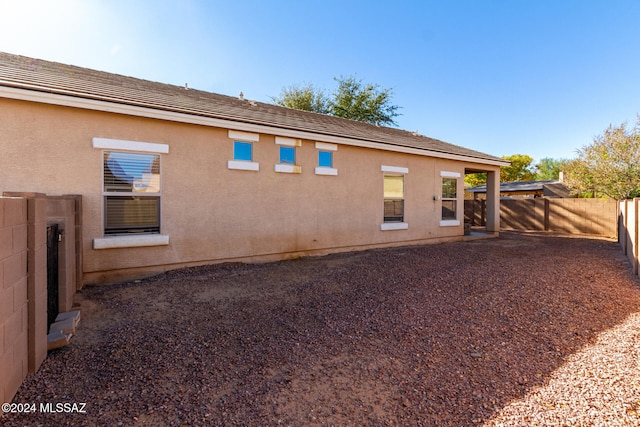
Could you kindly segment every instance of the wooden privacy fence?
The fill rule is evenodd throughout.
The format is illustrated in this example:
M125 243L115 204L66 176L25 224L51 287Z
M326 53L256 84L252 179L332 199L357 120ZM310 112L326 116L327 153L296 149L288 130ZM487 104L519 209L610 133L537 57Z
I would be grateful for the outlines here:
M628 258L632 266L634 274L639 275L639 256L638 252L639 238L640 198L636 198L619 202L619 231L618 229L619 242L624 252Z
M500 228L508 230L535 231L547 231L556 233L590 235L613 238L617 237L618 201L607 199L548 198L535 198L533 199L502 199L500 205ZM465 200L465 220L473 226L485 226L485 200Z

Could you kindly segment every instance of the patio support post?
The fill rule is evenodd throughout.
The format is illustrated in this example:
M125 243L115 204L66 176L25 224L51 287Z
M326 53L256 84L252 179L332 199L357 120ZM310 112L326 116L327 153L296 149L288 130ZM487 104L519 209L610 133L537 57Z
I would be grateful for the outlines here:
M486 222L487 232L499 233L500 227L500 176L499 171L494 171L492 172L487 172L486 215Z

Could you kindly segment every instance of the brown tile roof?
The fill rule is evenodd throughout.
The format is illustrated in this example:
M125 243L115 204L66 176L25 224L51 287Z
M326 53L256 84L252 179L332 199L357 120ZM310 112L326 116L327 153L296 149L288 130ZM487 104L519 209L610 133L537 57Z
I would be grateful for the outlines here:
M326 115L286 108L266 103L243 100L233 97L94 70L0 52L0 86L4 86L103 101L226 120L351 139L467 157L480 161L503 162L500 158L399 129L373 125Z

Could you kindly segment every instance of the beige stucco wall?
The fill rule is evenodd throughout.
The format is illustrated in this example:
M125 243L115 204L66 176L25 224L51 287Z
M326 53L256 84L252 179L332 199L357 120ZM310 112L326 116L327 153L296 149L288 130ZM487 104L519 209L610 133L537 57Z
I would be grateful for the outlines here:
M297 163L302 169L300 174L275 173L274 166L279 158L274 134L261 134L254 146L254 160L260 164L260 171L229 170L226 165L233 155L233 141L224 129L13 100L0 99L0 191L35 191L51 195L78 194L83 195L83 267L85 282L100 282L187 265L232 260L255 261L399 244L424 243L463 238L463 177L466 167L498 171L497 167L342 145L334 154L334 167L339 171L337 176L314 175L317 158L316 141L303 140L297 151ZM168 144L170 153L161 155L162 205L161 233L170 236L167 246L94 250L93 239L103 237L102 150L93 148L93 137ZM380 231L383 220L383 165L408 168L405 178L405 230ZM441 194L441 171L461 173L458 188L459 226L440 227L441 202L433 197Z

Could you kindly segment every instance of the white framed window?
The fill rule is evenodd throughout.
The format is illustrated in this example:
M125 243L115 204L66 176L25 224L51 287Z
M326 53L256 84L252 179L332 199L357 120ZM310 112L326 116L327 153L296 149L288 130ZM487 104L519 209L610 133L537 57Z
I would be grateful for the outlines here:
M316 142L315 146L318 151L318 161L317 166L315 169L315 175L331 175L335 176L339 173L335 167L334 169L334 154L337 150L337 145L328 143Z
M244 132L229 130L228 133L229 138L234 140L233 145L233 160L228 160L227 165L228 169L242 170L259 171L259 163L253 161L254 157L253 148L254 150L254 143L259 142L259 134Z
M275 165L275 171L282 173L301 173L301 167L296 164L296 148L301 146L301 140L292 138L280 137L275 137L275 142L279 147L279 163Z
M449 172L443 171L440 173L442 181L441 214L440 226L456 226L460 225L458 207L457 209L458 201L458 184L461 174L456 172Z
M392 230L407 229L408 225L405 221L405 174L408 173L408 169L403 167L383 166L380 168L383 173L383 224L381 224L381 230Z
M103 155L103 187L104 209L104 235L140 234L147 233L156 234L160 233L160 154L138 153L119 151L105 151Z
M103 138L93 138L93 147L104 149L102 153L103 232L105 237L94 239L94 249L125 247L167 245L169 240L168 236L161 234L161 155L169 152L169 146L165 144L118 140Z
M239 161L246 161L250 162L253 161L253 146L251 142L234 141L234 149L233 153L234 157L234 160Z
M397 222L401 223L404 222L404 175L384 175L384 223Z
M295 165L296 161L296 148L287 146L279 146L279 163L287 165Z

